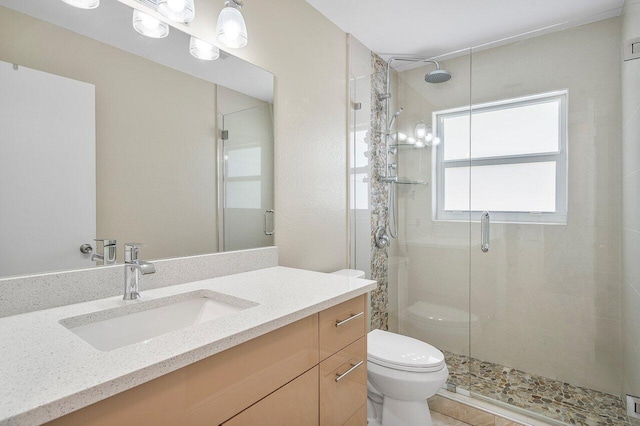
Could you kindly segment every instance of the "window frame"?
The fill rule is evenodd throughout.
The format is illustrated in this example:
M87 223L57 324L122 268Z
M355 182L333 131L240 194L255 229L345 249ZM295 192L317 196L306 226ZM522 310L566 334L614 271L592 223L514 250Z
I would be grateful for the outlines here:
M481 211L450 211L444 210L445 168L466 167L543 162L556 162L556 212L518 212L490 211L492 222L503 223L525 223L566 225L568 220L568 102L569 94L567 89L556 91L451 109L433 112L432 119L435 134L441 139L442 143L435 148L432 157L432 180L435 189L432 193L432 216L434 221L480 221ZM444 160L444 146L446 142L442 122L446 118L468 115L471 129L473 124L473 113L485 111L491 111L550 102L555 101L559 102L558 135L559 146L557 151L531 154L526 154L476 158L470 158L459 160Z

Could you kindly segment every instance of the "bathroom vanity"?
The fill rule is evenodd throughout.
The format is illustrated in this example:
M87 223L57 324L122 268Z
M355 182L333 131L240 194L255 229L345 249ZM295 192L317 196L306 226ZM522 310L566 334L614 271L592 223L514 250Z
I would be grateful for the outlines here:
M144 291L140 301L123 301L120 296L0 318L0 338L4 343L0 350L2 385L0 399L0 424L109 425L113 424L198 425L288 424L307 425L366 424L366 293L376 285L371 281L281 267L272 267L243 273ZM238 306L237 310L220 317L124 346L92 343L76 329L108 320L134 317L168 305L205 297L215 302Z

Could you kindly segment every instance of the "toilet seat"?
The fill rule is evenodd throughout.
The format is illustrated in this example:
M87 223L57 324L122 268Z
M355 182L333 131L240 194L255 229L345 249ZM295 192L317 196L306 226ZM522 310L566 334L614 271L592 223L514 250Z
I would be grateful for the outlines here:
M436 348L424 342L410 337L384 331L380 330L373 330L368 335L367 359L371 363L384 367L402 371L424 373L436 372L444 369L446 366L444 355Z

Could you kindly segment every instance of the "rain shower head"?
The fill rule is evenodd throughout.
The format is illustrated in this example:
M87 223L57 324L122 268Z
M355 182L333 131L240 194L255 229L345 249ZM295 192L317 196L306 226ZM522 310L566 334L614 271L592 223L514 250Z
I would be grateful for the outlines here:
M425 76L425 81L429 83L441 83L449 81L453 76L446 70L437 69L430 72Z

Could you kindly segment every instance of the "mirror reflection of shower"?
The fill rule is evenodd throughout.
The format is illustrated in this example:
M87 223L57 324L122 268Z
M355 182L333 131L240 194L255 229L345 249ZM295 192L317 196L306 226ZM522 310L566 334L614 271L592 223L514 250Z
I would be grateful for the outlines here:
M393 127L397 122L398 117L403 113L404 108L400 107L393 115L384 131L385 139L385 174L380 180L389 184L387 223L379 226L375 233L375 241L378 248L384 248L389 246L390 238L396 238L398 234L398 223L396 207L397 187L398 183L425 185L427 182L411 181L400 181L397 171L397 162L390 162L390 155L397 155L400 145L411 145L416 148L432 147L440 144L440 138L433 134L432 127L421 121L417 123L414 132L414 136L408 136L398 132L393 133ZM386 116L389 116L391 93L391 64L396 61L416 63L430 63L435 65L436 69L425 75L425 82L433 84L448 82L452 77L451 73L440 68L440 64L435 60L423 58L401 57L392 57L386 62L386 92L379 96L379 100L386 103Z

